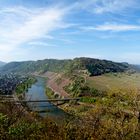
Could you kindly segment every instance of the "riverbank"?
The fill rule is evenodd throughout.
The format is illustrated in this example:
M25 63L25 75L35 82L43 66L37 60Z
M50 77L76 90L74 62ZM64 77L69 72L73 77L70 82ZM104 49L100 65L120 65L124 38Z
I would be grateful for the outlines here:
M34 77L27 77L25 81L19 83L16 88L15 91L15 93L18 98L19 100L20 98L20 100L24 98L25 94L32 85L37 82L36 78Z
M50 102L36 102L32 103L28 103L29 108L34 112L38 112L38 113L41 117L45 118L47 117L59 122L61 121L59 120L64 121L65 121L65 117L66 119L68 114L61 109L56 106ZM30 87L32 88L29 88L27 93L25 95L25 100L35 101L36 100L47 100L48 98L48 97L45 92L46 85L46 81L44 77L39 77L38 75L37 80L37 82Z
M70 83L70 80L67 78L63 76L63 74L51 72L47 72L43 74L34 73L33 75L42 77L47 79L46 86L52 90L55 94L57 94L62 98L67 98L71 96L64 90L64 87Z
M58 98L67 98L71 96L65 91L64 91L63 87L69 84L70 83L70 79L69 81L66 77L64 77L60 74L55 73L51 72L47 72L47 73L40 75L36 74L36 76L39 76L46 79L47 78L46 86L46 90L45 92L47 97L51 99ZM72 115L73 114L75 114L77 112L81 113L82 111L83 113L87 110L91 108L91 105L81 102L77 101L79 102L74 101L70 101L70 102L60 105L57 107L59 108L65 112Z

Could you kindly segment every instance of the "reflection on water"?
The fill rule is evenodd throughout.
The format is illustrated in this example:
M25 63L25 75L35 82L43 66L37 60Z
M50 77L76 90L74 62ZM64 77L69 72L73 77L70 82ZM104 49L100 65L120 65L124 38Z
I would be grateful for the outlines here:
M40 112L39 114L44 117L47 116L51 117L55 119L60 119L61 117L61 119L66 117L66 113L62 110L60 109L56 106L51 103L47 102L35 102L33 103L28 103L29 108L34 111L38 111ZM32 88L29 88L27 93L25 95L25 99L28 100L32 101L33 100L43 100L48 99L45 93L45 86L46 82L45 79L41 78L42 77L37 77L37 82L30 87Z

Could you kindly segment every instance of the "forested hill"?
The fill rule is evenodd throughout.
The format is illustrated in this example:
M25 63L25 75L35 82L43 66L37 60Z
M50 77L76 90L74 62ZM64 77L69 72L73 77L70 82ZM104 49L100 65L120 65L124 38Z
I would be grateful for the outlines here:
M95 75L100 75L105 73L114 72L123 72L129 69L130 69L130 65L127 63L118 63L106 60L102 60L90 58L81 57L83 58L68 59L62 60L53 59L49 59L34 61L15 62L12 62L7 64L1 68L1 72L15 72L26 73L39 72L43 73L48 71L57 72L83 72L88 74L92 76Z

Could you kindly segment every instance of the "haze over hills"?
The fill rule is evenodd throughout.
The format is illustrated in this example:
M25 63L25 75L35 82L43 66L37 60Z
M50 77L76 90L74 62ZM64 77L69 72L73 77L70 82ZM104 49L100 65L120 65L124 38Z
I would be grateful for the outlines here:
M15 62L11 62L7 64L1 68L1 72L14 72L27 73L38 72L43 73L48 71L57 72L74 72L74 71L78 72L82 72L86 73L91 76L105 74L103 73L116 72L123 72L129 69L132 66L127 63L119 63L106 60L101 60L92 58L80 57L82 58L68 59L61 60L53 59L47 59L35 61L31 61Z
M0 62L0 67L4 66L6 63L1 61Z

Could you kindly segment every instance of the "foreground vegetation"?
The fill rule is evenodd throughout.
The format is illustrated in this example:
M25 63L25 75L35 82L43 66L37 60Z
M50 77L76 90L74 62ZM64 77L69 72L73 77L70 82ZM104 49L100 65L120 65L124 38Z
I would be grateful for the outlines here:
M131 90L117 90L109 91L101 97L102 96L97 96L93 98L85 97L81 100L84 100L84 103L80 103L76 105L72 105L68 106L68 105L63 106L63 109L70 113L75 115L83 119L84 119L84 121L83 125L85 125L88 127L87 131L90 130L95 133L92 133L95 139L100 139L127 140L138 140L140 137L140 129L139 131L140 125L140 118L139 114L140 110L140 95L138 91L133 89L134 90L130 89Z
M76 104L63 105L62 108L71 114L71 117L66 121L61 124L58 124L49 118L43 118L45 119L40 118L34 114L30 115L26 113L22 110L14 105L10 104L0 104L0 139L43 139L50 140L48 139L55 140L84 140L88 139L97 140L103 139L110 140L139 140L140 136L140 118L139 114L140 110L140 96L139 91L132 89L130 90L118 90L108 91L105 95L99 96L94 97L94 102L90 102L90 104L82 103L80 102Z

